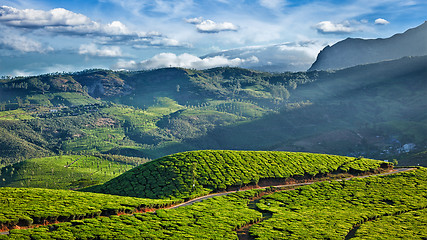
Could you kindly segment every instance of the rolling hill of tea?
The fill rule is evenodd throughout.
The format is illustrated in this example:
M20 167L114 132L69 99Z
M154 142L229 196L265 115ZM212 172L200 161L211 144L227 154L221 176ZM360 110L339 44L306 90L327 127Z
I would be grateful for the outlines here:
M103 183L129 170L138 165L148 161L147 159L114 155L63 155L51 157L38 158L30 159L7 166L0 169L0 177L1 175L0 187L24 187L58 189L75 189Z
M238 233L243 226L249 227L248 234L255 239L421 239L425 239L427 235L425 228L427 221L425 210L427 206L427 171L424 167L412 171L383 176L374 176L344 181L321 182L291 190L274 192L274 189L262 189L242 191L219 197L212 198L184 207L173 209L158 210L154 213L135 213L131 215L124 215L77 220L24 230L15 229L10 231L10 235L0 235L0 239L238 239ZM6 211L2 207L0 211Z
M233 187L239 188L250 184L255 185L266 180L297 178L312 178L316 176L325 176L329 173L338 172L360 173L377 170L381 167L388 168L389 164L382 161L367 159L320 154L264 151L241 151L219 150L202 150L173 154L144 164L134 168L115 178L101 185L90 187L83 190L94 192L136 197L155 198L165 198L169 197L184 198L190 198Z
M85 218L91 218L102 215L106 216L123 212L131 213L143 209L160 208L180 201L165 200L147 199L117 196L93 193L87 193L65 190L57 190L38 188L17 188L1 187L0 192L0 229L13 227L17 225L22 226L30 226L33 224L42 224L46 222L53 223L57 221L68 221Z

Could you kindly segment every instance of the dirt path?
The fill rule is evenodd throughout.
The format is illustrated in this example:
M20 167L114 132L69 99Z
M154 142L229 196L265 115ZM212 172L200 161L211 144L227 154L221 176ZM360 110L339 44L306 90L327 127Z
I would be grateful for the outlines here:
M289 188L290 190L295 188L295 187L314 184L314 183L318 182L331 181L345 181L357 178L364 178L374 176L379 176L393 174L408 171L416 169L414 168L396 168L398 169L393 169L387 172L375 174L366 175L349 177L348 178L333 180L326 180L306 182L300 183L286 184L267 186L259 187L255 187L251 189L264 189L272 187L280 189L281 188ZM161 208L164 209L171 209L188 206L193 204L197 202L200 202L207 199L219 196L225 196L239 191L226 191L228 192L223 192L211 194L193 199L190 200L177 205L172 206L165 208ZM0 235L8 235L10 231L2 231L4 232L0 232ZM159 209L154 209L151 211L146 211L149 212L154 212ZM240 191L244 191L246 190L242 190ZM247 228L248 232L249 228Z
M193 199L183 203L167 208L165 209L172 209L191 205L197 202L200 202L207 199L219 196L222 196L237 192L238 191L229 191L227 192L223 192L219 193L211 194ZM364 178L373 176L377 176L393 174L408 171L416 169L414 168L398 168L387 172L376 174L359 176L355 176L342 179L334 180L337 181L345 181L350 180L356 178ZM289 188L313 184L317 182L323 182L321 181L311 181L313 182L309 182L290 184L286 184L269 186L253 188L254 189L265 189L270 187L281 188ZM325 181L333 181L331 180L322 180Z

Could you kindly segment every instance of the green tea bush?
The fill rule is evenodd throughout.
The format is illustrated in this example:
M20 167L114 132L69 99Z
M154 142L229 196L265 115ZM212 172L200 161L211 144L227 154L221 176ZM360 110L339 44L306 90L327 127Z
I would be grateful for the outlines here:
M385 176L373 177L344 181L324 182L302 187L293 191L284 191L263 197L257 205L260 210L272 212L272 218L251 227L250 232L256 239L344 239L356 225L361 224L361 228L355 232L359 239L398 239L402 237L408 239L422 239L419 237L426 237L426 232L417 227L427 220L424 216L419 216L426 210L418 211L427 207L427 168L414 171ZM411 218L408 216L419 214L417 218L406 223L404 219ZM398 222L395 227L392 222ZM406 238L411 235L415 237ZM404 214L407 211L409 215Z
M103 215L117 214L119 212L133 212L136 210L146 208L161 208L180 201L146 199L106 195L102 194L77 192L73 191L30 188L14 188L4 187L0 189L0 227L4 226L11 227L16 225L29 226L35 223L39 224L44 222L67 221Z
M202 195L210 192L224 190L231 186L238 187L250 184L256 184L263 179L286 179L292 177L309 178L337 171L346 172L362 172L379 168L385 162L368 159L363 159L322 154L284 152L252 151L205 150L173 154L139 166L101 185L89 188L83 191L89 191L119 195L138 197L159 198L175 197L180 198L189 198Z

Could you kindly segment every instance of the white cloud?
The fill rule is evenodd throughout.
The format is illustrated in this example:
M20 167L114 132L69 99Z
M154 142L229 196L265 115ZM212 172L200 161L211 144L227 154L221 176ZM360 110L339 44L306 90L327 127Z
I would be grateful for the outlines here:
M216 23L214 21L210 20L206 20L196 25L198 31L204 33L217 33L223 31L237 31L238 29L238 27L232 23L228 22Z
M58 8L48 11L29 9L20 10L18 9L6 6L0 6L0 21L5 23L6 25L18 27L29 28L34 28L52 26L56 27L63 26L70 26L87 25L93 22L87 17L81 14L74 13L62 8Z
M317 23L315 26L316 29L319 33L326 34L330 33L335 34L350 33L358 30L349 26L351 25L347 22L341 23L334 23L330 21L324 21Z
M389 24L389 21L386 20L381 18L379 18L375 20L375 24L378 25L385 25Z
M203 17L196 17L198 18L185 19L186 22L192 24L201 24L199 23L203 22Z
M79 50L79 54L84 55L96 56L103 57L119 57L123 56L121 49L117 46L106 46L99 48L94 44L84 44L80 46Z
M15 50L22 52L37 52L42 53L53 50L51 47L44 47L41 43L23 36L15 35L11 33L7 33L7 35L4 31L2 35L0 38L0 48Z
M238 27L232 23L228 22L217 23L211 20L204 20L201 16L197 18L185 19L186 22L191 24L196 25L197 30L202 33L217 33L223 31L237 31Z
M275 10L282 8L285 4L285 1L283 0L259 0L259 4L264 7L267 8Z
M161 68L168 67L178 67L187 68L204 69L222 66L239 66L247 62L255 62L260 61L254 56L245 59L237 58L230 59L226 57L222 56L218 56L202 58L186 53L178 55L171 53L161 53L149 59L140 62L130 61L125 61L121 60L113 66L114 69L137 70L141 70Z
M14 77L21 76L34 76L46 73L67 72L74 72L81 71L85 69L84 67L77 67L73 65L61 64L53 64L51 65L35 70L35 69L30 70L24 69L26 70L18 69L12 69L9 75ZM102 68L102 66L93 66L93 68Z
M119 21L114 21L108 24L104 24L93 21L91 19L84 15L72 12L62 8L58 8L48 11L29 9L22 10L6 6L0 6L0 22L7 26L16 28L37 29L64 35L94 36L103 38L103 43L120 42L132 42L139 41L138 44L144 44L150 46L152 41L156 43L154 45L165 43L167 47L170 42L172 46L181 46L181 44L168 38L157 32L145 32L131 31L126 25Z
M23 70L13 70L11 74L11 76L16 77L24 77L37 75L33 72L31 72Z
M292 42L273 45L255 46L233 49L209 54L203 57L211 58L217 56L222 56L228 59L232 59L236 58L243 59L247 59L255 56L257 60L252 62L247 61L241 64L241 67L265 71L277 72L294 71L304 71L308 69L315 60L319 52L324 46L324 45L314 41L302 41L298 42Z

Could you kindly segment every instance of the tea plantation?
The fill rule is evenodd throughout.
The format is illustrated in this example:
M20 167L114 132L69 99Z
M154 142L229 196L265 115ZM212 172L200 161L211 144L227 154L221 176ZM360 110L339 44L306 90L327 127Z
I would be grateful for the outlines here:
M427 216L424 210L427 206L427 169L423 168L418 170L386 176L382 176L338 182L324 182L300 188L294 191L284 191L264 197L257 205L260 210L272 212L272 218L252 227L249 232L258 239L350 239L351 235L350 230L355 228L358 239L366 239L367 235L371 239L423 239L427 238L427 232L422 230L427 223ZM414 219L409 221L403 220L410 218L411 214ZM422 228L417 227L424 224ZM361 225L360 229L356 228Z
M148 161L147 159L127 157L112 155L103 155L99 154L95 156L91 155L64 155L51 157L37 158L29 159L6 167L0 168L0 187L30 187L56 189L73 189L85 187L92 185L103 183L123 173L137 165Z
M257 239L354 239L425 239L427 235L425 229L427 218L424 210L427 206L427 170L422 168L417 170L392 175L372 177L339 182L338 181L317 183L292 190L279 192L264 196L260 200L256 200L258 195L266 190L258 190L242 191L225 196L212 198L192 205L176 209L160 210L154 213L115 216L78 220L25 230L11 230L9 235L0 237L0 239L238 239L236 230L245 225L255 223L250 229L250 234ZM251 203L256 203L256 207L251 207ZM359 224L361 225L359 229L353 230ZM356 236L351 236L351 231Z
M4 187L0 189L0 228L5 227L12 227L16 225L25 226L29 226L33 224L41 224L45 222L66 221L103 215L107 215L116 214L120 212L133 212L145 208L160 208L180 201L146 199L116 196L93 193L86 193L64 190L57 190L34 188L14 188Z
M320 154L285 152L260 151L202 150L175 154L164 157L144 164L134 168L115 178L103 184L85 189L87 191L126 196L152 198L191 198L212 192L225 190L230 187L238 188L247 185L255 185L263 180L295 178L312 178L316 176L322 176L334 172L347 172L356 174L367 171L374 171L381 167L389 168L388 163L376 160Z

